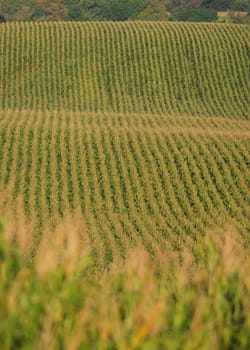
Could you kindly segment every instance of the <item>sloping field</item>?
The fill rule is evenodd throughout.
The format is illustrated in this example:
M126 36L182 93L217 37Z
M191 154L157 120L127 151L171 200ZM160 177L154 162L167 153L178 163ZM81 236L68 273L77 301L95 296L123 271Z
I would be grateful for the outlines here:
M0 339L1 349L36 349L175 350L250 349L250 281L249 277L250 245L250 171L249 50L250 26L234 25L130 22L126 23L10 23L0 25ZM7 218L7 228L2 224L1 213Z
M19 109L85 111L152 113L157 114L217 116L243 118L247 119L249 115L249 51L250 33L249 26L232 25L136 22L124 23L15 23L0 25L0 90L1 94L0 109Z
M126 249L141 241L148 249L156 254L155 249L165 249L164 244L170 242L176 247L188 238L203 234L212 225L221 225L223 220L237 225L246 236L249 220L249 147L250 125L249 121L228 119L217 117L211 118L164 116L132 114L45 112L16 112L8 111L0 113L0 187L2 212L14 210L14 217L23 217L23 213L35 223L36 229L40 231L49 224L55 226L63 215L76 210L78 218L83 217L90 242L97 259L102 258L98 252L104 252L104 264L110 262L116 254L124 256Z
M45 24L15 23L0 25L0 82L1 86L0 113L0 207L3 214L12 213L12 219L31 222L34 232L41 232L47 225L54 227L66 213L76 212L84 221L95 256L100 258L99 249L104 252L104 263L112 261L114 254L125 255L126 248L141 240L151 252L169 242L178 248L180 242L204 233L208 227L222 224L221 220L233 222L245 236L249 222L249 99L248 63L250 31L248 26L205 24L132 23L49 23Z

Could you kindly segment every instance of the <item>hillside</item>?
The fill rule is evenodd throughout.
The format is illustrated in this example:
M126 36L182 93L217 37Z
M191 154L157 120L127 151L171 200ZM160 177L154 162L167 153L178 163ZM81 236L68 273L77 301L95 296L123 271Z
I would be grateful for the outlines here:
M99 22L91 23L8 23L0 25L0 286L0 341L4 349L150 349L192 350L209 349L243 349L249 346L250 306L249 302L250 200L249 162L250 158L249 57L250 27L238 25L130 22L126 23ZM6 230L2 226L1 215L7 218Z
M249 27L228 25L144 23L91 23L5 24L0 27L1 48L0 63L1 98L0 125L0 187L2 212L6 213L19 207L20 214L14 215L18 220L25 215L39 233L48 222L54 228L65 213L77 210L84 217L95 251L99 243L104 246L110 262L116 249L123 251L126 239L133 244L139 237L147 246L152 238L161 245L164 240L186 239L187 234L195 237L212 225L217 225L221 218L236 222L244 233L249 222L249 188L247 163L249 158L249 84L248 79Z
M236 221L244 233L249 222L249 184L248 171L250 123L246 121L221 118L206 118L171 116L75 113L59 112L16 112L8 111L0 113L0 168L1 176L0 183L1 203L22 219L22 211L41 228L48 222L55 224L62 215L76 209L78 217L84 216L87 231L96 255L99 259L98 248L105 252L105 263L110 262L115 254L124 255L126 247L133 246L138 240L143 242L149 250L156 246L164 250L164 241L178 245L176 238L180 241L203 234L209 226L221 224L222 220Z
M7 109L88 111L129 113L180 114L245 118L249 117L249 102L248 67L250 32L249 26L244 26L209 24L187 24L159 22L101 23L37 23L11 23L0 25L0 86L2 97L0 101L0 109Z

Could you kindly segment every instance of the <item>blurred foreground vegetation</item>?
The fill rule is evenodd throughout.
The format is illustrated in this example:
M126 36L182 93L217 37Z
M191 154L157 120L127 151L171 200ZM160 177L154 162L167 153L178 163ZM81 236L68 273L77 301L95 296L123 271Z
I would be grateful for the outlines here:
M31 259L32 243L29 233L22 226L17 233L1 222L0 235L0 337L1 349L167 349L246 349L250 347L250 295L249 250L236 232L230 228L209 232L193 245L193 253L184 249L180 251L169 250L154 258L141 247L136 247L128 253L124 260L114 261L109 267L97 268L74 225L64 224L52 234L45 232L34 257Z

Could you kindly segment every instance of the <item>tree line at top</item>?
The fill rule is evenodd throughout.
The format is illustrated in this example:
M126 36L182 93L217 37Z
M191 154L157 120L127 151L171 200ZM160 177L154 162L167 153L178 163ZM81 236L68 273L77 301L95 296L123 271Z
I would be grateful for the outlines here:
M11 21L57 21L61 20L82 21L111 20L115 21L136 20L161 20L184 21L216 21L218 11L229 11L232 15L232 21L249 23L250 5L250 0L51 0L0 0L0 22ZM236 11L247 14L245 17L234 18Z

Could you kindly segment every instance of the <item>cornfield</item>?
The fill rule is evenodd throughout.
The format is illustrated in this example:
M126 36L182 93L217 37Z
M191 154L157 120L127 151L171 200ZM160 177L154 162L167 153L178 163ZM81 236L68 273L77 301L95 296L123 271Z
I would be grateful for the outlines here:
M250 191L249 186L250 132L249 59L250 27L241 25L127 22L59 23L9 23L0 25L0 212L7 219L10 246L0 237L0 308L0 341L6 349L27 347L43 349L211 349L238 349L249 345L249 279L244 274L249 263ZM228 225L234 233L234 243L239 238L244 264L227 268L227 251L212 249L211 258L218 257L210 271L210 245L199 248L207 232L219 232L213 236L216 243ZM118 276L119 266L129 263L131 248L146 255L151 262L143 268L146 272L136 280L136 270L131 275L130 266ZM71 254L70 259L54 256L53 237L61 238L61 243ZM143 289L147 281L151 281L153 300L161 305L155 310ZM91 265L85 264L78 277L74 277L85 251L90 255ZM101 304L113 305L112 292L121 296L111 311L102 309ZM186 260L189 272L184 294L182 281ZM92 291L99 304L99 312L94 311L91 300ZM74 333L74 324L87 329L87 334ZM48 297L54 307L55 313L44 308ZM27 323L23 328L17 322L28 312ZM194 308L196 294L204 291L199 300L200 309ZM76 244L66 242L76 230ZM142 297L141 312L137 313L138 294ZM117 278L122 284L121 295L115 288ZM16 297L17 289L26 302L22 304ZM48 322L48 328L40 326L37 319ZM194 286L191 272L197 262ZM127 308L123 316L118 312L124 303ZM179 261L173 270L169 269L175 258ZM172 287L161 284L165 277ZM147 312L157 321L155 328ZM136 286L130 291L130 277ZM235 294L231 299L230 280ZM209 331L215 336L206 341ZM58 276L66 276L64 285ZM229 260L234 261L235 255L233 250ZM87 294L86 313L83 301ZM139 264L144 255L134 260ZM50 243L44 246L45 235ZM40 301L34 307L32 299ZM22 288L27 273L27 282ZM46 289L51 282L51 290ZM142 319L144 326L139 328Z
M55 227L65 213L74 212L83 217L96 258L106 264L110 262L115 254L124 256L126 248L140 241L154 254L159 249L164 249L166 241L178 246L178 241L185 241L190 235L195 237L211 226L220 224L222 219L233 220L245 235L249 220L249 185L248 170L250 125L248 121L227 119L218 117L189 117L100 113L23 111L5 111L0 114L1 121L0 168L1 175L0 186L2 211L17 217L25 215L28 221L32 221L36 231L42 231L44 224ZM99 251L103 252L104 256L99 255ZM155 241L152 246L152 235Z
M0 32L0 85L2 97L0 104L0 109L31 110L66 110L71 111L170 114L248 118L249 98L249 64L249 45L250 37L249 26L242 26L211 24L186 24L157 22L111 23L75 23L13 23L1 25Z

